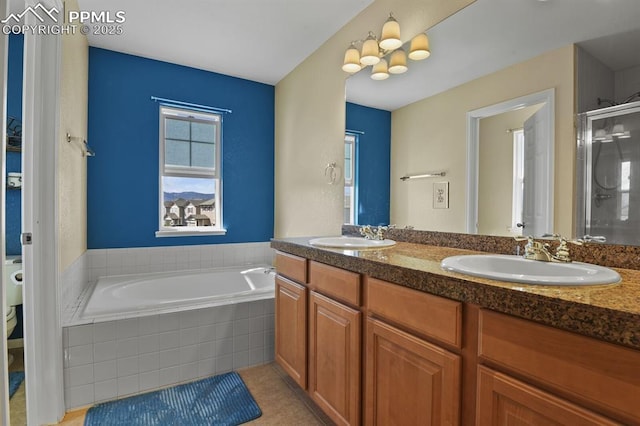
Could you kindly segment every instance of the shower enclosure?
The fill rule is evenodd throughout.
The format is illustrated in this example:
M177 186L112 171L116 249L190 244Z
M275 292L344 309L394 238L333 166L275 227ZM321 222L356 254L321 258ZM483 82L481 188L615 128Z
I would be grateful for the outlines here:
M578 114L578 133L577 184L578 204L576 237L604 237L607 243L635 245L640 245L640 102L633 102Z

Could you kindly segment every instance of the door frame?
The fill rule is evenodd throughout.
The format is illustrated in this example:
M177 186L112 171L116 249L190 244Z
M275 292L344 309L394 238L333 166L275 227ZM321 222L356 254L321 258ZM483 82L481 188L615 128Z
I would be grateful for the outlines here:
M466 207L466 233L477 234L478 208L479 153L480 134L480 119L510 111L542 103L548 103L548 131L546 135L549 139L548 164L552 175L548 182L548 187L545 192L548 198L546 204L547 229L553 230L554 212L554 179L553 175L554 167L555 133L555 89L551 88L543 91L505 101L500 103L467 112L466 118L467 124L467 169L466 192L467 196Z
M57 173L58 147L61 139L60 130L60 72L62 52L61 35L36 36L27 32L24 39L23 139L30 143L23 144L22 156L23 179L22 200L23 206L22 233L32 233L32 244L23 246L24 300L24 334L27 416L28 426L57 423L64 415L63 348L59 301ZM62 0L27 0L25 5L35 7L38 3L64 11ZM35 19L31 14L27 14L27 24L36 24Z
M5 196L6 188L5 184L6 174L6 125L7 91L8 36L3 33L0 36L0 75L3 76L3 83L0 92L0 120L2 127L0 134L1 139L0 146L1 151L0 160L0 240L1 244L0 249L1 260L5 258L5 240L6 236L5 223ZM6 309L4 300L6 296L6 285L4 277L4 260L0 264L0 297L1 302L0 310L1 316L4 320L0 321L0 363L2 382L0 389L0 424L10 425L9 412L8 377L8 347L6 322ZM4 11L3 16L8 16L8 1L4 0L0 0L0 10Z

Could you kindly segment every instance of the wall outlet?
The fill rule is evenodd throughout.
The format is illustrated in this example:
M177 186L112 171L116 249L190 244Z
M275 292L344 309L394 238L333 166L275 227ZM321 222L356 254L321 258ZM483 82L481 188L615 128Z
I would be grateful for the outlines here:
M433 209L449 209L449 182L437 182L433 184Z

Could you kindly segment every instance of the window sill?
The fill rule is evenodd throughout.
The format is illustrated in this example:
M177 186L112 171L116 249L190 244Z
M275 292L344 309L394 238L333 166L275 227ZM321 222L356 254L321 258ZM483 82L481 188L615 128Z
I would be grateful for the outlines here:
M225 235L226 235L226 229L202 230L193 229L191 230L164 230L156 231L155 235L157 238L166 237L174 237L197 236Z

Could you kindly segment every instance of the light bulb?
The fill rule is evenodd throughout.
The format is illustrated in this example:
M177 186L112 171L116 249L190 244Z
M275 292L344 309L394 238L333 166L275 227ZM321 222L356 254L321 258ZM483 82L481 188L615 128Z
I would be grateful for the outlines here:
M380 48L389 51L394 50L402 46L402 42L400 38L400 28L399 24L391 13L389 17L383 26L381 35Z
M394 51L391 55L389 66L389 72L393 74L399 74L403 73L407 71L406 59L406 55L403 49L399 49Z
M410 47L410 51L408 57L413 60L422 60L428 58L430 55L429 41L427 36L424 32L414 37L411 41Z
M388 79L389 75L387 67L387 62L385 59L381 59L378 63L379 64L374 65L372 69L371 78L374 80L383 80Z
M354 73L360 71L362 67L360 63L360 54L357 48L352 43L345 53L344 62L342 68L345 72Z
M377 64L380 60L379 47L374 35L370 31L369 35L363 44L362 51L360 59L360 63L365 66Z

